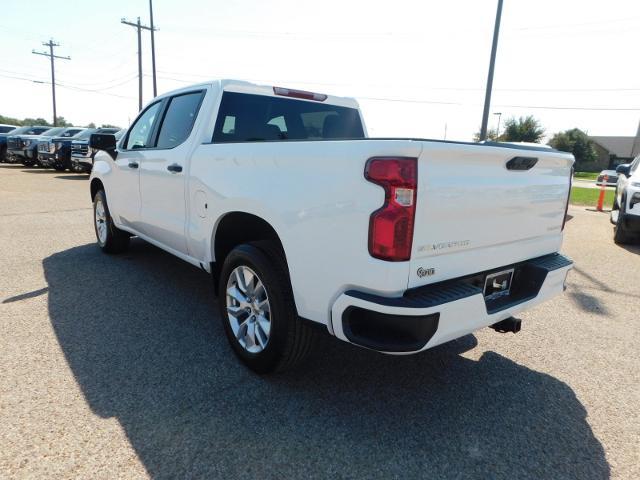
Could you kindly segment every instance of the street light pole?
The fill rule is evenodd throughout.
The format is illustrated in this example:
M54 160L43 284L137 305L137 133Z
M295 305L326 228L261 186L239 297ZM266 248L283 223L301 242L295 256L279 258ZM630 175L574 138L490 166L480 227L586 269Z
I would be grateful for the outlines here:
M480 134L480 141L486 140L487 136L487 128L491 99L492 88L496 55L501 17L503 2L503 0L498 0L498 3L496 16L491 54L486 90L484 108Z

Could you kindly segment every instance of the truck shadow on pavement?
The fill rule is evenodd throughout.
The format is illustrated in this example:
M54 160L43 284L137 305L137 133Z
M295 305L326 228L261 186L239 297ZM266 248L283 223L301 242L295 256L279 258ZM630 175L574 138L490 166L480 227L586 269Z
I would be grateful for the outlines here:
M318 349L306 366L290 373L263 377L254 375L239 364L227 344L218 318L209 275L137 239L125 256L106 256L93 245L79 246L47 257L43 264L49 291L49 316L65 357L93 413L118 419L137 455L153 478L503 478L608 479L610 472L602 447L586 421L586 411L570 387L554 377L528 369L496 353L487 351L476 361L459 355L477 345L471 335L417 356L391 357L362 350L323 336Z

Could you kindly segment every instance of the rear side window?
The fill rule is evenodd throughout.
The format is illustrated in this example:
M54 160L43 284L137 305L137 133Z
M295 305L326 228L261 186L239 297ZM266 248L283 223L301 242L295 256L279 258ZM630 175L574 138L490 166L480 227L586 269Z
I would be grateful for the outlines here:
M157 144L157 148L165 149L174 147L184 142L190 134L197 115L203 94L202 92L194 92L173 97L170 101L160 129Z
M161 102L157 102L146 109L138 118L131 128L126 142L125 149L147 148L151 147L151 134L156 120L160 111Z
M364 138L364 132L358 110L350 108L316 102L230 92L224 92L212 140L216 143L235 142L270 141L303 140L356 139Z

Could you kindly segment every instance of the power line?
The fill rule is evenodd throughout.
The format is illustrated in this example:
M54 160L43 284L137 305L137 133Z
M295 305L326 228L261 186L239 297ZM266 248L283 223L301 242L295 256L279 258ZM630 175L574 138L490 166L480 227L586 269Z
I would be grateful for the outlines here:
M93 93L115 97L128 99L132 99L136 97L126 96L105 92L98 90L92 90L78 87L62 83L56 83L57 86L60 87L76 91L84 92ZM7 78L41 84L50 84L50 82L36 79L11 75L0 74L0 77Z
M52 100L53 102L53 126L57 126L56 98L55 93L55 72L54 59L59 58L57 59L71 60L71 58L67 56L66 57L54 55L54 47L60 46L51 39L48 41L50 42L42 43L43 46L49 46L49 53L45 52L39 52L32 50L33 55L34 54L46 56L50 57L51 69Z

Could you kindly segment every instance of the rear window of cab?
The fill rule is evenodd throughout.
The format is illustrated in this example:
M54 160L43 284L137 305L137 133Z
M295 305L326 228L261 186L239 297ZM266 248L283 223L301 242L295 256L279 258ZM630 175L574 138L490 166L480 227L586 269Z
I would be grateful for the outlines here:
M303 140L360 139L364 138L364 131L359 113L357 109L315 102L231 92L224 92L215 126L213 138L213 143L272 141Z

